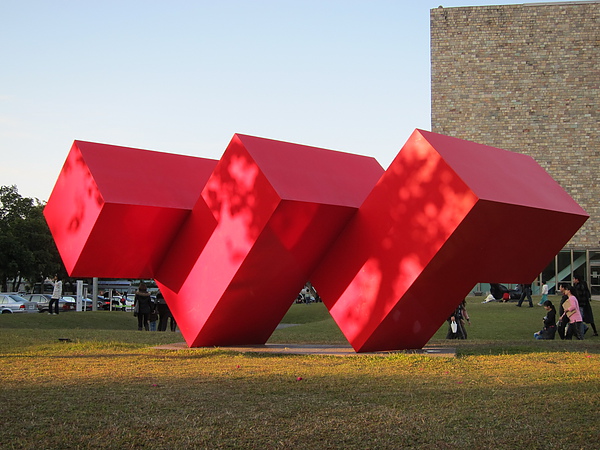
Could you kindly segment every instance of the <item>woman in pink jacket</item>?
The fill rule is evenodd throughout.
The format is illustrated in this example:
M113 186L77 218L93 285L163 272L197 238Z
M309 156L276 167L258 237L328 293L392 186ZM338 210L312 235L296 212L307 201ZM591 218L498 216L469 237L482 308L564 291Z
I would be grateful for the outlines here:
M565 339L570 340L572 339L573 334L575 334L578 340L583 340L582 323L582 318L579 307L578 301L574 294L575 290L572 286L569 286L564 289L564 293L568 296L569 306L564 309L564 313L561 319L567 316L569 319L568 327L566 331ZM563 307L567 305L565 300Z

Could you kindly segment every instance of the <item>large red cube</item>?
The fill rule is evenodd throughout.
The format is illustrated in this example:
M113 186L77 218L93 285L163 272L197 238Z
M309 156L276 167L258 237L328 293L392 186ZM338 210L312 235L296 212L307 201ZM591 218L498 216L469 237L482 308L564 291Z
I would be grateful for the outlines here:
M44 214L68 273L73 277L152 278L177 232L189 215L217 161L208 159L81 141L74 141L45 209Z
M310 278L340 328L356 351L366 351L422 348L477 282L531 282L587 219L588 215L571 198L533 159L528 156L425 131L416 130L335 243L324 257L321 265Z
M190 218L183 228L156 278L189 346L203 346L264 343L275 329L331 242L351 218L382 174L384 169L373 158L243 135L235 135L208 181ZM217 222L210 234L197 235L209 208Z

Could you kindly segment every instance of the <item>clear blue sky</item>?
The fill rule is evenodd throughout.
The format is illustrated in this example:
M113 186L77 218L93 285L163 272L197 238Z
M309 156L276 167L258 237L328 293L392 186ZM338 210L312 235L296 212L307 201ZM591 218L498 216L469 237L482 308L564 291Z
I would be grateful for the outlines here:
M76 139L219 159L235 132L373 156L386 168L415 128L430 129L430 82L429 9L442 5L446 7L525 3L497 1L259 0L96 0L0 0L0 185L17 185L21 195L47 200L72 143Z

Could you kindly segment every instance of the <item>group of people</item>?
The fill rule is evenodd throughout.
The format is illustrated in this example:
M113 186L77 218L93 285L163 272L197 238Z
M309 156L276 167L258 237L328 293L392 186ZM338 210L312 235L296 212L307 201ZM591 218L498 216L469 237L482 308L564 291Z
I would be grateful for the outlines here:
M535 339L554 339L557 332L561 339L572 340L573 336L582 341L590 326L593 332L592 336L598 336L591 305L591 293L587 284L580 275L574 275L573 284L561 283L559 289L562 295L557 313L555 305L548 298L548 287L545 281L542 284L540 305L547 311L543 319L543 328L534 334ZM466 302L464 299L447 319L449 325L446 339L467 339L467 333L466 324L470 325L470 318L466 309ZM528 298L531 308L533 304L531 297L531 284L523 284L521 297L517 306L520 306L524 299Z
M158 292L156 296L156 301L153 300L151 295L147 288L146 284L142 282L135 293L134 304L134 313L137 317L138 321L138 331L166 331L168 324L171 331L176 331L177 324L166 302L162 293Z
M573 285L562 283L558 286L562 295L559 306L558 322L556 318L556 309L550 300L544 301L543 305L547 313L543 319L544 324L542 329L534 334L535 339L554 339L557 331L560 338L570 340L574 336L579 340L583 340L585 334L589 328L586 324L590 325L593 331L593 336L598 336L591 306L591 293L587 284L580 276L574 275Z

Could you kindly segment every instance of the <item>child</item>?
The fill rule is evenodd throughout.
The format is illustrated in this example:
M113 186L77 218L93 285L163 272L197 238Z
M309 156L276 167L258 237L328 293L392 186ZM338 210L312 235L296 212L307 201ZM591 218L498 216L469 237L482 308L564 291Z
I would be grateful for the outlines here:
M547 283L544 281L542 281L541 294L541 298L539 304L538 302L538 306L544 306L544 304L548 299L548 295L549 289Z
M152 331L157 331L157 327L158 313L157 309L154 303L153 302L153 306L149 316L149 330Z

